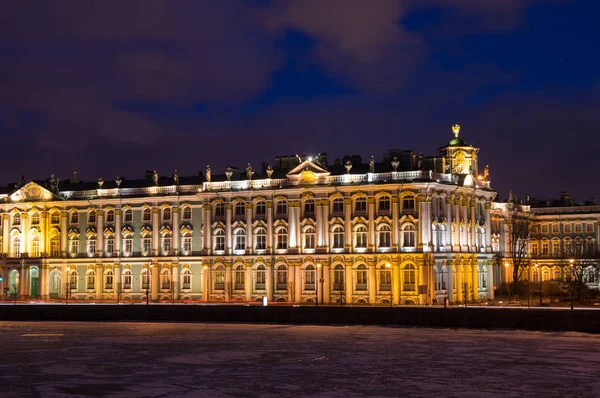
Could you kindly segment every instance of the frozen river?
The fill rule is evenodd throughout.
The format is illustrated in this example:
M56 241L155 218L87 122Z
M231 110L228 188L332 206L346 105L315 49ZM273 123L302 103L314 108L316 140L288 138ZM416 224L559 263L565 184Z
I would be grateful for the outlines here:
M125 397L246 397L312 396L329 397L374 396L502 397L533 396L556 397L561 396L600 397L600 336L574 333L558 333L408 328L217 324L157 323L120 323L0 322L0 397L57 397L90 396Z

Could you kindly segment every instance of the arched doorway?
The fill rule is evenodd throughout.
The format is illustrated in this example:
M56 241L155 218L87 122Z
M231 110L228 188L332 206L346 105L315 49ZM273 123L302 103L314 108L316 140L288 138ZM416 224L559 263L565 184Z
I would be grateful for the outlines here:
M13 296L18 295L19 291L19 271L14 269L9 272L8 279L8 287L9 291L8 292L10 296Z
M31 271L31 298L35 298L39 297L39 272L38 268L32 268Z
M49 294L50 298L58 298L61 292L61 275L60 271L56 270L52 270L54 271L50 272L49 279Z

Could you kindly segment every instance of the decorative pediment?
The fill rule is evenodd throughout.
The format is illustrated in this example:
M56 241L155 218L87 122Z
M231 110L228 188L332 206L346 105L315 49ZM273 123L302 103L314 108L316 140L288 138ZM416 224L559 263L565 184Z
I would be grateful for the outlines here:
M192 229L187 225L183 225L180 229L180 233L183 235L184 234L190 234L192 233Z
M159 231L161 235L163 235L171 233L172 231L170 227L171 226L162 226Z
M140 232L142 236L149 234L153 233L151 232L153 231L149 228L145 226L140 229Z
M295 182L297 184L314 184L318 182L320 178L325 177L330 175L330 172L324 169L318 165L307 159L303 162L298 165L287 174L288 180L289 178L291 182Z
M123 236L132 235L133 235L133 229L131 227L127 226L121 229L123 230L121 231Z
M49 190L45 188L34 182L30 182L25 185L7 197L12 202L20 202L39 201L61 199L59 196L53 193Z

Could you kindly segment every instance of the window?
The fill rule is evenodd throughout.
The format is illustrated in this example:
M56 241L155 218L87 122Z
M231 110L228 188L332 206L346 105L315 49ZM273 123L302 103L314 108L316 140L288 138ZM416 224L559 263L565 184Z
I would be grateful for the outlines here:
M383 196L379 199L379 203L378 208L379 212L388 212L390 209L390 197L388 196Z
M225 280L225 269L223 265L217 265L215 269L215 290L224 290Z
M340 225L335 225L331 230L332 239L331 240L331 247L334 249L343 249L344 247L344 229L345 228Z
M235 238L234 245L234 249L237 250L245 250L246 248L246 235L244 229L240 228L234 232L234 240Z
M410 213L414 212L415 206L415 197L413 196L405 196L402 200L402 212L405 213Z
M50 255L53 257L59 257L60 255L60 237L57 235L53 235L50 241ZM77 240L77 252L79 249L79 243Z
M265 289L266 277L266 270L265 266L261 264L262 265L258 265L256 272L256 278L255 289L260 290L261 290Z
M338 290L336 291L344 290L345 277L345 273L344 266L340 264L337 264L334 268L334 278L333 290Z
M185 232L182 238L182 251L184 255L188 255L191 254L192 250L192 238L190 234Z
M552 256L556 257L560 256L560 241L556 240L553 240L552 243Z
M170 253L171 252L172 244L172 237L170 233L166 233L162 236L161 241L161 243L162 251L165 255Z
M266 229L262 227L260 227L255 229L255 250L266 250L267 244L266 246L267 234Z
M281 227L276 230L276 249L279 250L285 250L287 249L288 241L288 237L287 230L285 227Z
M565 255L569 255L572 254L572 240L569 238L565 238L564 243L564 253Z
M564 225L564 229L565 233L572 233L572 224L568 223L565 223Z
M582 224L580 223L576 223L575 226L575 233L582 233Z
M553 280L558 281L562 280L561 279L561 272L560 267L553 267Z
M19 213L15 213L13 217L13 226L20 226L21 224L21 215Z
M184 268L182 272L182 289L186 289L187 290L191 288L191 272L189 268Z
M94 290L95 288L95 280L96 276L94 271L92 270L91 270L86 273L86 289L89 290Z
M32 237L31 242L31 254L30 252L31 257L39 257L40 255L40 243L39 236L36 235Z
M130 269L126 269L123 271L122 278L123 280L122 285L123 289L128 290L130 290L132 285L132 272Z
M215 214L215 218L220 219L224 218L225 214L225 207L223 203L217 203L214 207Z
M414 225L410 224L405 224L402 229L402 247L405 248L414 248L415 246L416 234L416 229Z
M283 200L277 202L276 211L276 215L281 218L282 217L287 217L287 202Z
M145 222L150 222L151 220L151 211L149 208L145 208L142 213L142 221Z
M114 223L115 215L115 214L114 210L111 209L107 211L106 216L106 223Z
M148 235L144 235L142 238L142 254L146 256L146 255L150 254L152 245L152 238Z
M133 254L133 240L131 236L129 235L124 238L124 254L125 256L129 256Z
M379 248L390 248L391 246L391 229L389 225L385 224L384 224L380 226L379 231Z
M356 229L355 233L356 241L355 247L358 248L367 248L367 230L366 226L362 225L359 225Z
M549 228L548 224L542 224L541 229L542 234L548 234L549 232Z
M141 272L141 276L142 290L148 290L150 289L151 275L150 270L147 268L143 268Z
M35 212L32 216L32 220L31 224L34 225L39 225L40 223L40 217L39 213Z
M533 282L539 282L540 280L539 270L538 267L534 267L532 271L532 278Z
M79 252L79 239L75 238L71 239L69 243L69 252L72 257L76 257Z
M171 220L171 209L167 207L163 211L163 222L170 222Z
M71 224L78 224L79 222L79 218L78 213L77 211L73 211L71 214L70 221Z
M96 212L95 210L91 210L88 214L88 223L91 224L95 224L96 222Z
M107 237L106 242L106 255L108 256L112 256L114 253L114 237L115 236L111 235Z
M414 265L410 264L406 265L403 271L403 290L406 291L415 291L416 289L416 269Z
M595 283L595 275L596 271L592 268L588 268L587 273L587 283Z
M356 274L356 290L367 290L367 281L368 273L367 268L366 266L361 264L357 267Z
M93 257L95 255L96 251L96 240L95 236L92 236L88 238L87 245L87 252L89 257Z
M125 223L129 223L133 222L133 211L130 209L126 209L124 212L124 221Z
M380 268L380 283L379 290L382 291L391 291L392 270L384 265L383 264Z
M20 235L13 235L12 239L11 252L12 256L14 257L18 257L21 253L21 237L18 236Z
M335 215L343 215L344 207L344 203L343 198L335 198L332 202L332 214Z
M532 242L531 245L531 255L534 256L538 256L539 252L538 247L538 243L536 242Z
M266 205L264 201L260 201L256 203L255 212L255 213L258 218L261 218L266 215Z
M315 267L311 264L309 264L305 269L305 277L304 290L315 290L315 286L316 272Z
M559 224L556 224L556 223L552 225L552 233L554 234L558 234L559 232Z
M182 214L182 219L186 221L190 221L192 218L192 212L190 207L186 206L187 207L184 207Z
M304 217L310 217L314 216L315 207L315 203L313 199L309 199L304 202Z
M59 224L60 222L60 213L58 211L51 213L51 224Z
M312 226L307 226L304 230L304 249L315 249L316 233L316 229Z
M235 267L234 272L234 283L235 281L234 289L237 290L244 290L245 288L245 268L244 266L240 264Z
M286 290L287 288L287 267L282 264L277 267L276 277L277 279L277 284L276 289L279 290Z
M355 204L355 212L361 214L362 214L366 213L367 205L367 201L366 197L360 197L356 199Z
M241 218L245 217L245 211L246 211L244 202L237 202L235 208L235 215L237 218Z
M542 241L541 248L541 255L544 256L548 256L549 254L549 242L547 241Z
M77 286L78 276L77 271L74 270L70 272L69 277L69 287L71 291L75 291L77 290Z
M112 270L108 270L105 274L105 289L108 290L112 289L113 287L113 278L114 274Z
M163 270L161 273L161 288L164 290L166 290L170 288L171 284L171 275L169 270Z
M216 229L214 233L215 240L214 245L214 250L217 251L224 251L225 249L225 233L223 229Z
M594 227L593 223L587 223L586 226L586 232L589 233L593 233L594 231Z

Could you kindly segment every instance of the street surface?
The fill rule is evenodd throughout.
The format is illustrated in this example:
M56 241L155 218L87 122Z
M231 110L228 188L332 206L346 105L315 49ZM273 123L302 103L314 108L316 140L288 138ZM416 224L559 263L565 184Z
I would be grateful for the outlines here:
M308 396L331 397L367 396L408 397L432 396L447 397L557 397L561 396L600 397L600 336L576 333L560 333L490 330L463 330L389 327L368 327L169 323L0 322L0 396L5 397L216 397L287 397Z

